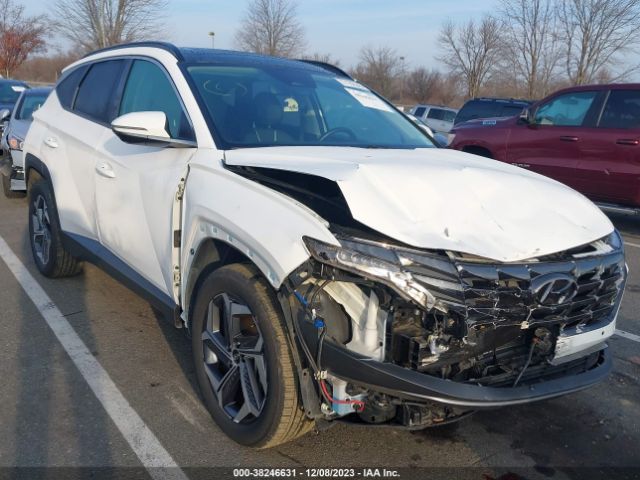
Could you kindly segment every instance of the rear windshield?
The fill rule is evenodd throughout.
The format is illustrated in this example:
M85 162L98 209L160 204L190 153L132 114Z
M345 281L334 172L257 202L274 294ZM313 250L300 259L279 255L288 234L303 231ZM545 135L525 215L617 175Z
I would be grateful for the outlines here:
M237 65L199 64L187 68L192 81L218 138L224 144L222 148L237 148L287 145L298 146L348 146L366 148L389 148L396 149L436 147L426 134L416 125L384 100L357 82L327 72L304 69L295 66L287 67L264 64L256 66Z
M455 119L455 125L469 120L477 119L514 116L520 114L525 107L521 104L501 102L473 100L466 103L458 113Z

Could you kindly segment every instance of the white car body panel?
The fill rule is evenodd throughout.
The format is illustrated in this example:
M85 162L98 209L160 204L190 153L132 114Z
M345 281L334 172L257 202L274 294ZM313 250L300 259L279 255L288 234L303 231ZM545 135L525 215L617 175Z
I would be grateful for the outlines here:
M191 161L190 170L186 185L183 203L183 230L182 271L188 272L195 253L203 240L212 238L228 244L239 250L254 262L273 286L278 288L289 274L310 257L301 238L306 235L338 246L337 241L328 229L326 222L306 207L280 193L224 169L221 152L200 150ZM187 287L183 281L182 294L183 299Z
M582 195L555 181L506 164L450 150L437 149L387 150L334 147L275 147L271 148L237 150L226 152L226 162L230 165L261 167L292 171L320 176L338 182L354 218L373 229L399 241L418 248L452 250L504 262L520 261L550 254L587 244L611 233L614 227L606 216Z
M106 166L109 170L108 176L101 174L96 175L95 194L97 231L100 242L144 277L167 294L173 296L173 279L172 254L174 229L171 212L178 184L186 172L189 161L196 149L179 149L130 144L124 143L109 129L101 139L94 154L97 171Z
M96 146L108 129L101 125L64 110L54 91L45 103L34 115L34 120L25 141L25 155L31 153L48 165L56 165L49 169L56 194L56 201L62 230L92 239L97 239L95 207L95 190L93 154ZM82 136L76 135L79 131L83 132ZM33 149L39 147L39 151Z

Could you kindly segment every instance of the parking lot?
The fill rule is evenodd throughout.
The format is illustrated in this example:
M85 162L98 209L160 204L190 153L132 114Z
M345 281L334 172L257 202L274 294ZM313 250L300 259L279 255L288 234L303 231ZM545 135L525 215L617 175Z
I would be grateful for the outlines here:
M39 276L31 258L26 219L27 200L0 199L0 236L43 289L54 305L35 305L7 265L0 260L0 348L0 426L0 475L30 478L39 470L13 470L6 467L82 467L117 479L128 473L138 478L186 475L191 478L215 478L223 472L209 467L293 467L300 472L307 467L401 467L402 478L608 478L637 478L640 474L640 320L640 219L612 217L626 240L630 277L618 324L619 333L610 341L615 363L612 375L595 388L554 400L502 410L480 412L457 426L413 432L340 426L305 436L296 442L266 451L252 451L230 442L215 425L200 402L190 355L190 345L185 333L156 318L148 304L90 264L85 266L84 274L71 279L52 281ZM122 417L117 425L107 407L113 390L101 380L90 384L91 369L78 370L77 357L65 350L44 317L56 306L138 417L151 433L136 439L150 438L167 453L164 457L182 468L162 472L143 469L139 452L153 452L153 445L132 444ZM84 470L61 470L66 478ZM20 274L22 285L30 285L26 276ZM42 475L56 475L51 469Z

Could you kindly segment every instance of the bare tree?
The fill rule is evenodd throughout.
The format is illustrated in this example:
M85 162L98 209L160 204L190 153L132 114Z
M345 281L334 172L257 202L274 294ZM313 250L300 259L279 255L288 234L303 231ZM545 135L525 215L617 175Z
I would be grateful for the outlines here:
M467 96L472 97L478 96L481 86L497 63L501 49L500 22L491 16L486 16L478 22L472 20L458 27L449 21L444 24L440 32L439 41L442 53L439 60L449 67L452 72L461 75L465 81L467 88Z
M81 48L87 51L127 42L149 39L161 35L163 28L163 12L167 6L167 0L56 0L53 9L53 16L56 20L54 26L59 33L70 40Z
M407 93L409 97L418 103L427 103L435 101L440 96L443 85L443 75L438 71L419 67L410 72L407 76L406 81Z
M560 58L553 0L501 0L502 29L504 37L505 58L509 68L513 68L518 83L523 83L526 88L525 95L530 99L539 98L547 94L550 82L557 68Z
M298 55L304 50L306 45L304 29L297 18L297 3L293 0L251 0L247 8L244 18L235 38L237 46L243 50L274 56L289 57Z
M12 0L0 0L0 70L6 77L10 77L12 73L26 61L30 54L43 50L45 46L44 36L45 34L44 17L38 16L29 17L24 15L24 6L15 4Z
M559 0L558 15L563 41L566 47L564 54L566 72L572 84L579 85L595 81L603 70L610 74L615 70L621 78L639 67L635 65L622 71L618 68L622 62L621 56L634 50L640 43L640 0Z
M304 55L301 57L302 59L325 63L336 66L340 65L339 59L335 58L329 53L323 54L318 52L314 52L316 53Z
M387 98L394 98L396 95L397 80L401 67L402 63L401 59L395 50L389 47L364 47L359 54L360 61L353 73L357 79Z

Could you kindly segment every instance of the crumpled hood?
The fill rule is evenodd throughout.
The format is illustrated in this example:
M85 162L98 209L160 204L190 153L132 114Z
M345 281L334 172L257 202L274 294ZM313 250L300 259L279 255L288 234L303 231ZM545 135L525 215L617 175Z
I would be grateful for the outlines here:
M607 217L585 197L560 183L528 171L499 162L445 149L388 150L339 147L272 147L234 150L225 152L225 161L227 165L262 167L320 176L337 182L355 219L371 228L399 241L418 248L452 250L506 262L522 260L554 253L589 243L610 234L614 228Z

